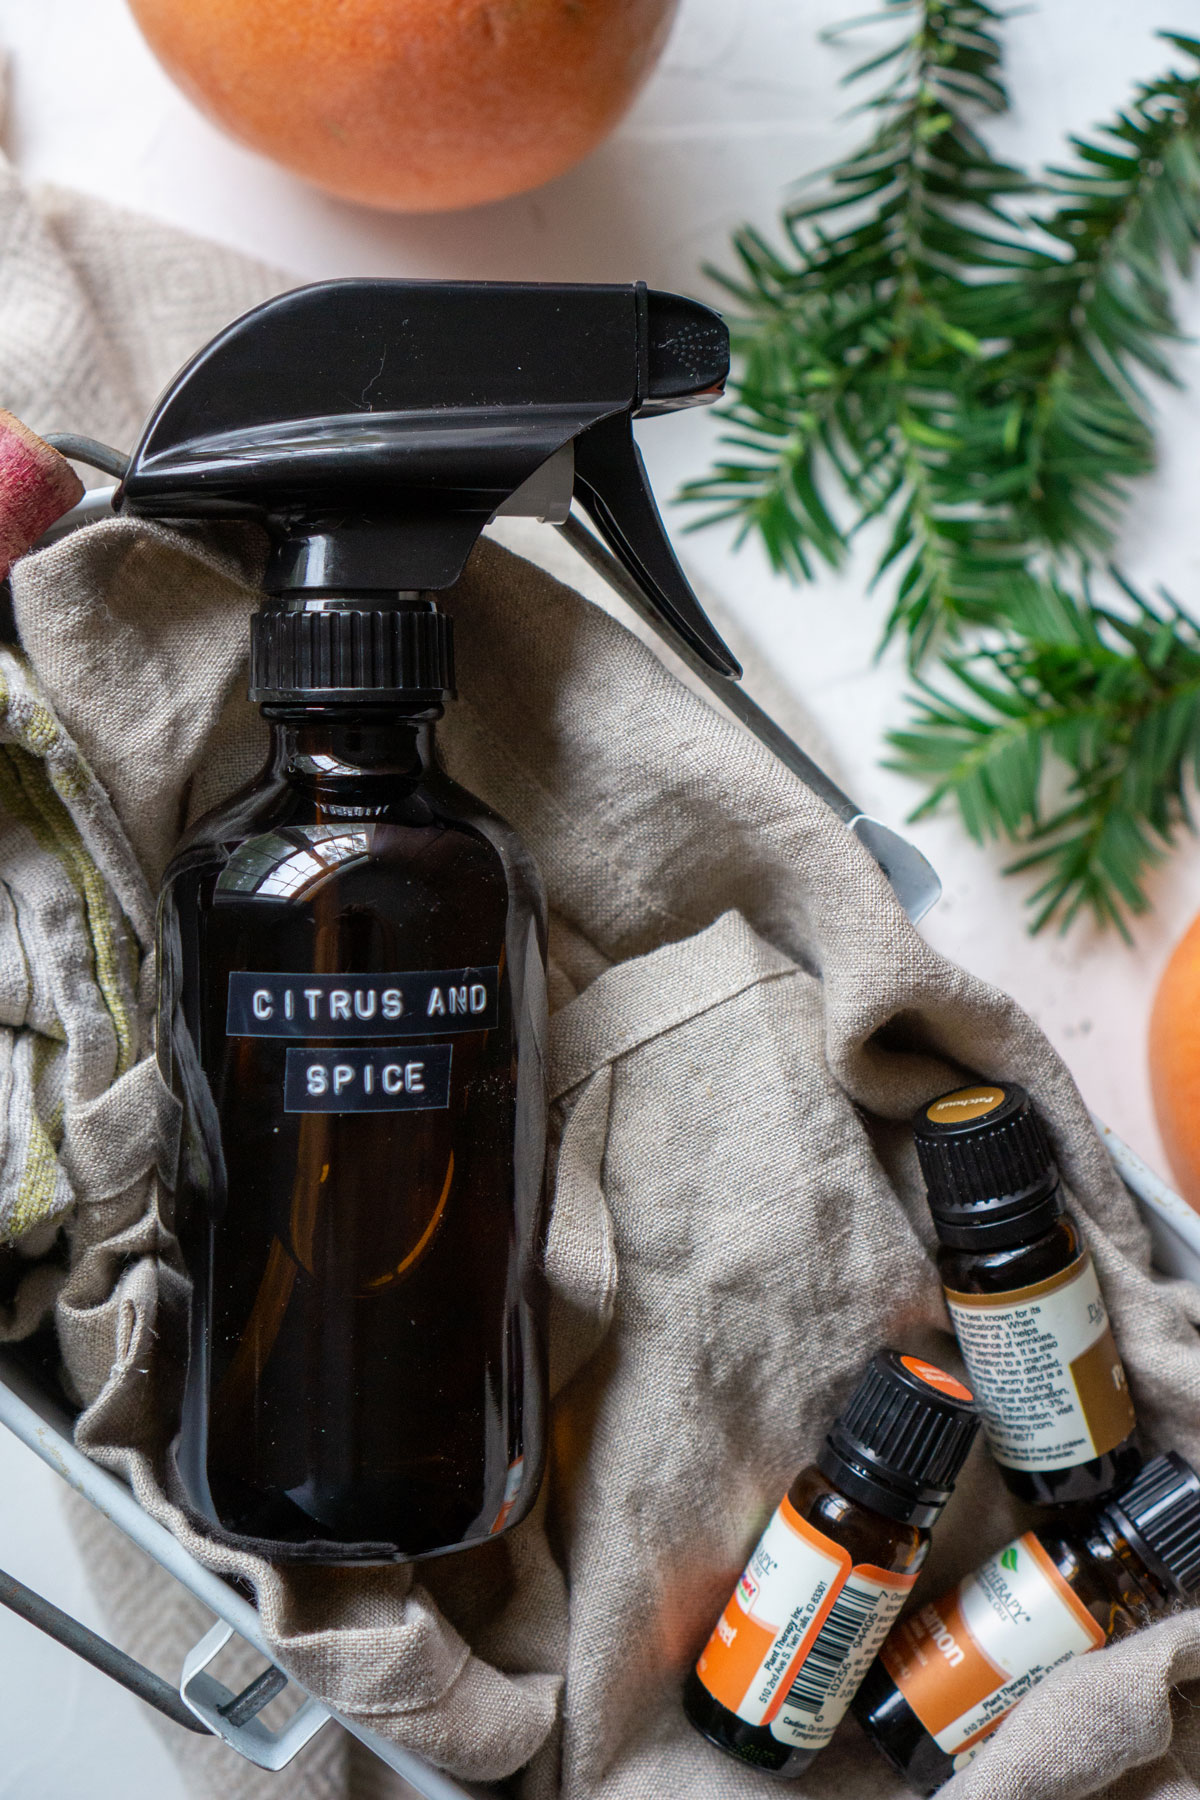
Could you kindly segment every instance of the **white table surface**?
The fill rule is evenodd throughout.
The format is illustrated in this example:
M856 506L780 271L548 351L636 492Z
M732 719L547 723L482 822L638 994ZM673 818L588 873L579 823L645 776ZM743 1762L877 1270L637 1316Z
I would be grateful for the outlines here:
M747 218L769 223L786 182L824 162L859 131L836 84L855 52L819 43L821 28L864 9L851 0L685 0L661 66L616 135L576 171L526 197L461 214L404 218L373 213L326 198L222 137L175 92L146 50L120 0L0 0L0 45L11 55L7 150L27 176L85 189L244 249L309 279L351 274L588 280L638 280L716 298L699 265L724 258L729 231ZM1147 1089L1144 1043L1152 990L1172 945L1200 904L1200 846L1190 840L1153 879L1154 914L1136 927L1134 949L1085 928L1029 940L1018 883L1000 879L1005 852L974 847L950 816L910 828L944 879L945 897L923 928L936 947L1021 1000L1065 1056L1090 1104L1154 1166L1164 1167ZM864 807L898 825L920 791L877 765L883 731L905 719L900 657L871 661L884 601L864 596L866 560L800 591L773 577L753 545L733 554L728 534L715 529L681 541L686 562L734 614L772 672L808 713L822 760ZM75 1800L75 1796L174 1799L183 1792L141 1709L20 1623L0 1614L0 1800ZM1196 30L1195 0L1160 0L1151 15L1123 0L1049 0L1006 26L1014 112L991 133L998 150L1019 158L1056 158L1066 131L1086 128L1125 99L1132 79L1158 71L1168 57L1151 26ZM1162 581L1186 604L1200 608L1200 538L1193 532L1200 347L1181 346L1175 361L1189 388L1160 395L1161 471L1139 486L1119 555L1131 577L1150 588ZM83 1608L82 1570L52 1507L53 1480L23 1451L0 1441L0 1564L70 1606ZM715 438L712 419L698 412L646 424L640 438L660 498L707 465ZM1180 300L1184 326L1200 335L1200 283ZM688 515L668 504L667 519L677 533Z

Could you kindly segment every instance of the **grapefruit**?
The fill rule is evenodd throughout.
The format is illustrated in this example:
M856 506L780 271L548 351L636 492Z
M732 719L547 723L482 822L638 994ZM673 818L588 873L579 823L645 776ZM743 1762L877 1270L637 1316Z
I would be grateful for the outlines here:
M649 75L665 41L678 0L198 0L130 0L134 16L163 67L197 106L239 140L335 195L374 207L416 212L461 208L510 196L546 182L579 161L611 131Z
M1152 1009L1149 1045L1151 1084L1156 1115L1170 1165L1181 1195L1200 1212L1200 916L1196 917L1175 949L1162 976Z

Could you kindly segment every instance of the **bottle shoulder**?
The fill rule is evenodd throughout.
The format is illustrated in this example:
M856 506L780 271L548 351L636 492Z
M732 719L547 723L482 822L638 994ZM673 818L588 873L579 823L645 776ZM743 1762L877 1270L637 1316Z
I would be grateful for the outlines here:
M1036 1537L1059 1574L1111 1640L1136 1629L1167 1608L1168 1601L1146 1568L1138 1561L1130 1547L1082 1512L1048 1524L1037 1529Z
M357 970L465 969L494 965L505 969L521 994L545 961L546 903L536 868L515 834L491 817L436 804L421 810L373 809L369 815L335 816L331 809L274 808L214 816L207 831L182 846L164 880L158 913L163 970L172 969L177 986L200 978L221 988L230 970L322 970L331 975Z
M278 803L278 782L261 775L251 784L236 791L191 824L178 842L162 878L162 886L168 886L185 870L210 859L222 861L224 848L255 834L269 818Z
M938 1251L938 1268L944 1287L956 1292L986 1294L1001 1293L1033 1285L1065 1270L1083 1254L1085 1249L1077 1223L1070 1211L1063 1211L1050 1228L1027 1242L988 1251L976 1251L944 1246Z
M850 1553L855 1564L866 1564L897 1574L913 1573L923 1561L929 1540L928 1532L915 1526L888 1519L838 1490L814 1463L800 1471L788 1492L788 1499L800 1517Z
M536 910L544 910L540 875L519 834L496 812L436 769L394 795L375 795L368 804L331 800L271 772L209 812L183 837L162 879L166 894L182 879L213 878L220 890L281 898L300 892L335 870L343 877L388 863L398 870L409 862L429 881L440 871L452 878L467 869L484 879L488 873L526 891Z

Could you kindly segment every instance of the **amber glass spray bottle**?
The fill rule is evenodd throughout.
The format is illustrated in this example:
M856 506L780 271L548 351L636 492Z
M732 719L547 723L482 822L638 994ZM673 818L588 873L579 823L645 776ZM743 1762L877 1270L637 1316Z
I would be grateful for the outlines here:
M632 419L716 399L729 366L728 331L707 307L637 285L588 286L356 280L295 289L237 320L184 368L157 404L113 502L117 511L170 520L247 519L266 529L265 603L252 628L251 691L272 727L272 759L261 779L199 824L166 874L161 903L159 1053L185 1122L164 1220L161 1340L178 1344L182 1397L175 1457L192 1514L216 1533L252 1542L276 1559L387 1560L451 1551L517 1524L536 1497L545 1439L545 1349L540 1288L545 920L539 877L514 831L440 770L433 737L452 678L450 624L430 597L456 584L482 529L498 511L563 521L575 500L652 614L690 656L725 678L740 673L675 563L634 443Z

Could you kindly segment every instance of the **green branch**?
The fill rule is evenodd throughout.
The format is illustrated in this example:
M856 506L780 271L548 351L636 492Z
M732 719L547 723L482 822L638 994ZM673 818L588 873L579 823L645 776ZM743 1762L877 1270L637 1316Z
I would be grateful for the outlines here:
M1124 930L1124 914L1146 910L1145 876L1191 822L1187 790L1200 771L1200 625L1167 599L1155 606L1125 585L1128 613L1074 599L1050 583L1025 586L1015 598L1008 640L946 663L963 696L957 699L924 682L913 700L914 726L891 734L892 767L922 780L931 788L917 815L952 800L970 834L979 842L1002 836L1024 848L1012 871L1039 870L1046 878L1031 897L1035 931L1055 918L1064 929L1085 909L1101 924Z
M1111 545L1127 482L1154 466L1153 417L1140 380L1144 371L1169 383L1176 378L1160 346L1178 340L1166 273L1190 274L1200 233L1200 69L1140 85L1130 105L1092 141L1074 138L1075 165L1051 170L1046 182L1060 203L1041 228L1060 248L1060 255L977 297L975 327L984 332L997 318L1007 318L1007 343L977 368L968 403L1006 418L1008 433L1001 466L1011 473L1012 532L1019 539L1082 559ZM1170 41L1193 62L1200 60L1200 42L1175 36Z
M748 227L734 239L740 272L721 279L743 313L734 334L741 361L721 457L711 475L684 490L708 509L700 523L732 518L760 536L773 567L796 578L810 578L815 559L838 567L851 536L868 520L891 511L891 536L875 577L895 568L899 579L887 630L905 629L917 654L974 599L979 570L961 572L960 495L945 493L942 470L957 441L948 422L957 372L980 355L979 342L954 317L979 267L1010 266L1024 255L1002 203L1030 186L1019 172L992 159L966 117L972 109L1004 110L994 9L979 0L890 0L880 20L910 19L912 28L888 50L851 74L851 82L885 71L887 79L865 108L877 124L864 148L829 170L784 212L782 250ZM857 516L843 527L828 491L837 487ZM966 210L987 224L968 224Z
M1154 430L1145 377L1173 380L1169 351L1178 338L1169 282L1191 272L1200 238L1200 40L1168 35L1181 66L1136 87L1130 103L1091 138L1073 138L1073 162L1037 178L992 158L975 123L1006 108L996 10L981 0L886 0L875 22L903 22L901 37L849 77L878 83L863 110L872 126L864 147L817 177L783 212L780 244L747 227L734 238L739 272L722 278L737 303L738 368L717 466L684 495L762 541L773 567L800 581L843 561L856 534L877 519L888 531L870 583L891 593L880 640L903 633L913 668L941 653L956 697L925 681L915 693L910 726L891 738L896 763L929 787L919 814L952 802L976 838L1005 837L1022 850L1013 868L1040 873L1033 927L1089 913L1115 926L1146 906L1145 875L1190 820L1184 792L1198 762L1200 667L1196 624L1170 602L1158 610L1128 590L1129 612L1093 607L1086 586L1091 561L1111 548L1130 482L1154 466ZM1049 197L1046 216L1015 217L1018 196Z

